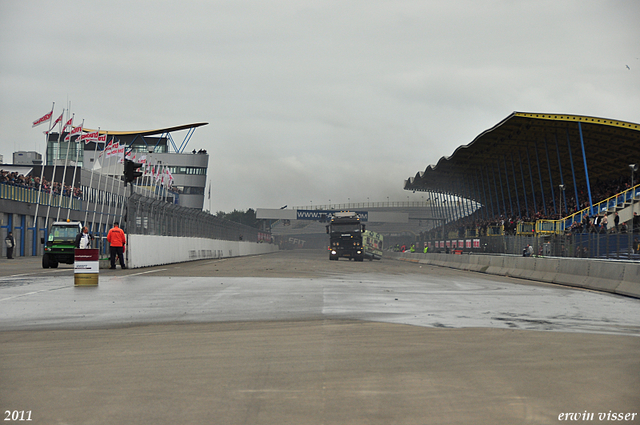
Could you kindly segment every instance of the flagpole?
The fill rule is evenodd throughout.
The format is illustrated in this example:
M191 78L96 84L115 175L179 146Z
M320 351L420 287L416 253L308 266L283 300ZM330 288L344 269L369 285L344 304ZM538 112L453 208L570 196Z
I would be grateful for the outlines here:
M111 208L113 202L114 209L117 208L117 200L118 200L117 196L111 199L109 203L106 215L108 218L111 214ZM115 146L114 142L114 138L112 138L110 151L106 154L110 157L108 169L111 170L112 166L111 162L114 155L113 151ZM114 195L114 187L116 180L115 176L111 175L109 170L108 174L112 179L111 184L110 193ZM117 159L117 147L115 154ZM114 215L115 218L115 212ZM115 171L115 166L114 169Z
M71 144L71 140L68 141L66 155L65 159L65 163L62 180L63 182L63 186L66 181L66 174L68 167L69 148ZM68 206L69 210L71 208L72 194L70 194L70 197L69 201ZM60 212L60 208L58 208L58 212L57 214L56 221L59 221ZM70 121L71 122L71 126L73 129L73 119L75 114L73 114ZM61 198L61 202L64 198L64 189ZM63 133L67 126L66 124L63 130ZM67 121L67 124L69 124L69 121ZM67 111L70 113L70 110Z
M79 134L76 138L76 159L75 163L73 176L72 181L71 196L73 196L75 186L75 180L78 166L78 162L79 156L82 131L84 127L84 118L81 125ZM68 208L67 217L67 221L69 218L71 208L71 204L69 210Z
M99 143L97 138L96 137L95 144L95 148L94 153L93 164L90 170L91 172L90 182L88 187L91 191L92 185L93 176L94 174L93 169L95 165ZM87 204L85 211L84 225L87 226L88 210L89 205ZM99 135L100 127L98 127L98 131L97 132L99 137ZM84 143L87 144L91 140L89 139ZM84 166L84 160L83 162L83 168ZM93 228L90 229L93 231Z
M100 188L102 174L102 165L101 163L100 169L97 188L98 193L99 193L101 189ZM98 158L102 157L105 152L108 137L108 130L105 134L105 139L104 146L105 144L105 149L102 150ZM94 208L94 214L93 212L92 222L95 226L95 222L96 212L97 208ZM92 169L96 167L97 162L94 159L94 163ZM100 134L98 134L98 144L100 141ZM104 198L103 200L103 205L104 203ZM104 162L104 157L103 160ZM99 226L98 229L99 231Z
M111 177L111 187L108 192L106 190L108 182L105 183L105 192L111 194L108 201L109 205L107 213L107 217L109 216L112 200L113 202L113 187L115 178L109 174L110 165L112 155L113 143L113 137L111 142L107 143L104 151L105 155L104 161L109 157L109 164L107 167L107 177ZM102 227L103 216L104 212L105 202L103 202L102 205L100 217L99 229L103 228ZM102 248L102 232L100 232L100 236L101 246Z
M54 193L50 193L45 221L48 221L52 202ZM57 162L55 158L55 154L53 154L54 164L52 175L52 190L54 186L56 174ZM60 143L60 137L61 137L64 114L65 111L64 108L62 114L59 119L60 121L60 128L58 138L58 146ZM63 189L60 194L60 201L61 201L62 197ZM53 130L51 127L47 133L48 134ZM58 208L58 213L60 209L60 202L59 203ZM53 189L52 192L56 192ZM55 151L55 149L52 150Z
M39 231L37 224L38 218L38 214L41 194L43 182L44 168L45 167L49 136L48 133L45 136L45 150L41 167L41 173L38 192L35 212L34 219L34 245L36 244L37 238ZM49 128L51 127L51 123L55 102L53 102L51 110L51 115L49 121ZM46 229L46 222L45 227Z
M124 208L126 201L126 187L123 185L118 185L118 197L120 197L120 192L121 188L125 187L123 198L121 205L120 214L118 220L123 227L124 224L121 219L123 215ZM123 164L126 156L126 146L122 146L122 151L123 155L122 160ZM118 158L120 158L120 148L119 146L118 153ZM118 160L118 163L120 163L120 160ZM117 207L116 210L117 212Z

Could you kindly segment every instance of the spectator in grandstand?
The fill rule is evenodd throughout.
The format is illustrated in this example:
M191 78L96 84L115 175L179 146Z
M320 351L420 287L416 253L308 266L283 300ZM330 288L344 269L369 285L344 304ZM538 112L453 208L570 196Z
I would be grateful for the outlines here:
M619 232L619 223L620 219L618 213L619 212L615 212L614 223L616 233L617 232Z

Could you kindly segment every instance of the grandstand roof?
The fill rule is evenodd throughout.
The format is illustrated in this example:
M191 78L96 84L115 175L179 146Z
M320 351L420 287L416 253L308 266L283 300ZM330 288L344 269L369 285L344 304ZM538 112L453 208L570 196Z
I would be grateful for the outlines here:
M428 166L425 170L405 180L405 190L447 192L476 199L478 191L469 190L479 180L485 180L487 188L500 194L498 188L515 196L518 189L522 198L523 180L525 193L542 190L549 193L563 181L567 188L567 194L572 193L574 175L577 189L586 188L586 178L582 145L583 140L589 179L592 190L597 183L620 178L630 179L629 163L640 163L640 124L602 118L575 115L514 112L505 119L479 135L471 143L458 147L451 156L441 158L437 164Z
M150 130L130 131L114 131L101 129L99 132L100 134L119 135L138 135L147 136L168 133L188 129L195 128L206 125L209 123L202 122L200 123L187 124L176 126ZM83 128L83 132L90 132L97 131L97 129L93 129Z

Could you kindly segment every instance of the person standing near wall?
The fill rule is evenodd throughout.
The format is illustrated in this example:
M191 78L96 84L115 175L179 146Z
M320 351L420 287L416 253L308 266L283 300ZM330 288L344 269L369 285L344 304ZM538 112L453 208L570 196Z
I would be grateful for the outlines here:
M110 259L111 269L116 269L115 259L117 255L118 256L121 267L122 270L127 268L124 261L124 251L126 244L126 237L123 230L119 226L119 222L114 222L113 227L109 231L107 235L107 240L110 245Z
M12 232L8 232L8 234L6 238L5 239L6 250L7 259L13 259L13 252L15 245L16 244L15 239L12 234Z
M89 234L87 225L82 228L82 232L77 235L76 240L76 248L83 249L90 249L91 247L91 242L93 239L92 235Z

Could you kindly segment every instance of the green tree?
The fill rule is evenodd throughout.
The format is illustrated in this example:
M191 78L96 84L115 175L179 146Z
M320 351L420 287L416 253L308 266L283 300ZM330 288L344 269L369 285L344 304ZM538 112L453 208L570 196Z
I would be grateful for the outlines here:
M255 228L259 228L259 224L256 218L256 211L250 208L245 211L241 211L234 209L231 213L226 213L222 211L218 211L216 214L216 217L239 223Z

